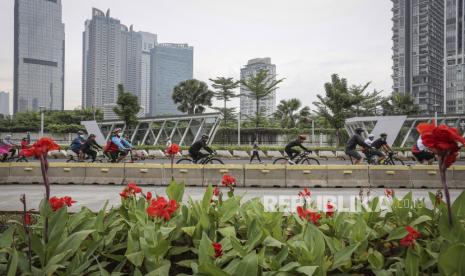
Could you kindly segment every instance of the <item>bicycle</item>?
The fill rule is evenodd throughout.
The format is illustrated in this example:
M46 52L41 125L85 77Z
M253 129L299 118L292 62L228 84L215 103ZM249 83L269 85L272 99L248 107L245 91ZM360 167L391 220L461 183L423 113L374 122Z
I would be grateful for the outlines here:
M405 165L403 161L397 157L397 153L393 152L388 152L387 157L383 160L382 164L385 165Z
M190 158L183 158L177 161L176 164L181 164L185 163L194 164L220 164L224 165L224 162L221 160L217 158L215 158L213 154L210 154L206 156L202 158L201 158L195 162Z
M289 165L298 164L304 164L311 165L313 164L320 165L320 161L315 158L311 157L309 157L309 154L312 152L302 152L295 158L292 161L288 158L290 157L282 157L278 158L273 161L273 164L291 164Z
M7 162L28 162L27 158L24 156L20 155L21 149L19 146L15 146L12 148L16 150L16 153L12 156L10 156L10 153L6 153L1 156L0 157L0 162L4 163Z
M66 163L73 162L80 162L97 163L102 163L104 159L105 158L101 158L97 157L96 160L88 160L91 158L90 156L86 154L84 160L79 160L79 158L73 154L69 154L69 158L65 161Z

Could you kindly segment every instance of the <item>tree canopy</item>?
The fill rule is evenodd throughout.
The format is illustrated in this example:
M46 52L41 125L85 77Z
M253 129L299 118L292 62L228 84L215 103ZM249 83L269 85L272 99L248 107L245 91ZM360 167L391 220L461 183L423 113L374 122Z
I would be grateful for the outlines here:
M118 105L112 109L118 117L125 122L126 126L129 128L137 124L138 118L137 120L137 115L140 111L140 107L138 99L135 95L130 92L126 92L122 84L118 84L118 98L116 104Z
M223 115L223 119L224 125L228 125L228 121L234 120L235 116L235 108L227 108L227 102L234 98L240 96L234 91L239 87L240 81L236 81L232 78L218 77L215 79L210 79L212 86L215 90L212 95L218 100L223 102L223 107L213 107L213 109L217 110Z
M212 106L212 99L214 94L208 87L207 83L194 79L190 79L192 80L187 80L180 83L176 86L174 88L172 96L174 103L178 104L178 110L182 112L190 114L194 114L203 113L207 107Z

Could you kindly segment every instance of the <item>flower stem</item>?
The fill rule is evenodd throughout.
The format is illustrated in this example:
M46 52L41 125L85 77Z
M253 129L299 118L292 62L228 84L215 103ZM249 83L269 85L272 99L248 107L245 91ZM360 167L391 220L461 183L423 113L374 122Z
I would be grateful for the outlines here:
M26 222L27 211L26 198L25 194L22 194L20 200L22 202L23 206L23 226L27 237L28 249L28 255L29 269L31 273L32 271L32 250L31 239L30 235L29 226Z
M448 154L440 154L442 155L438 155L439 163L439 168L441 179L442 184L445 192L446 201L448 212L448 217L450 227L453 224L452 217L451 203L449 191L446 179L446 172L447 168L445 164L445 158Z
M39 157L43 179L45 187L46 204L48 204L50 197L50 186L48 176L48 162L45 156L46 152L45 154L41 154ZM48 216L45 217L44 234L44 239L46 245L48 242Z

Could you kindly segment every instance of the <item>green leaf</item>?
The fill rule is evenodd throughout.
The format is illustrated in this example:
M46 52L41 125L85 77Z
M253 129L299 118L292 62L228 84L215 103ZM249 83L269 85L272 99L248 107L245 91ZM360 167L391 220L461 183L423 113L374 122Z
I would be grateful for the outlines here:
M1 232L0 239L0 248L7 248L11 247L12 243L13 243L13 239L14 227L12 227L10 226L9 228L2 233Z
M420 260L419 256L415 253L413 248L408 248L407 253L407 255L405 261L405 268L407 275L412 276L418 276L419 274L419 265Z
M243 258L239 264L237 269L234 274L236 276L254 276L258 275L258 257L256 253L252 252Z
M452 204L452 208L453 216L456 217L465 217L465 190L461 192L461 193Z
M296 262L290 262L283 266L278 270L281 272L288 272L293 270L301 266L300 263Z
M247 251L235 237L230 237L231 244L234 250L242 257L246 256L247 252Z
M221 216L220 219L220 223L223 223L229 221L237 212L240 206L240 204L236 197L232 197L227 200L223 202L223 203L219 209L219 212Z
M274 247L281 248L283 244L283 243L270 236L268 236L263 240L262 244L265 246L270 247Z
M356 250L359 245L359 243L346 247L339 251L334 255L334 260L331 269L333 270L338 268L349 260L350 260L352 253Z
M76 232L67 237L67 238L58 245L55 251L56 252L62 252L70 250L69 251L70 255L77 250L78 250L82 242L87 236L93 232L95 231L93 230L85 230L77 232Z
M212 263L210 262L206 262L208 263L201 263L199 267L198 268L200 273L203 274L213 276L230 276Z
M207 189L202 200L202 206L201 206L203 210L207 210L211 203L211 199L213 194L213 189L211 184L210 184Z
M227 237L236 236L236 232L234 227L232 226L227 226L229 227L219 228L218 231L223 237Z
M167 260L163 260L162 265L156 269L145 275L148 276L162 276L169 275L169 271L171 266L171 262Z
M416 225L420 224L424 222L432 220L430 219L432 218L426 215L423 215L417 218L412 222L411 221L410 226L412 226L412 227Z
M252 223L249 225L247 233L247 239L246 243L247 249L249 252L257 246L261 239L263 235L262 229L261 229L257 219L253 219Z
M53 275L56 269L57 269L63 266L61 265L57 265L58 263L62 261L71 250L66 250L68 251L60 252L60 253L55 255L48 260L47 264L44 270L46 275Z
M376 269L382 269L384 265L384 258L382 254L379 251L375 250L374 251L370 253L368 257L368 261L373 268Z
M172 231L176 229L176 227L162 227L164 226L160 227L160 231L164 238L167 238Z
M193 236L196 229L196 227L194 226L191 226L187 227L182 227L181 230L191 237Z
M203 232L202 235L199 246L199 253L198 251L199 259L199 264L201 264L211 262L211 258L214 254L214 248L213 248L211 240L210 240L205 232Z
M298 267L295 271L303 274L308 276L312 276L318 268L318 266L300 266L302 267Z
M439 269L442 275L465 275L465 243L458 243L460 244L455 244L446 249L444 252L439 255L438 264Z
M14 249L13 248L10 252L10 257L9 259L7 276L15 276L17 271L18 263L18 254L16 250Z
M144 255L142 251L137 251L139 252L136 252L125 255L128 260L137 267L139 267L141 266L144 259Z
M178 202L182 202L183 197L185 189L185 185L183 184L179 184L174 181L172 181L169 185L166 190L166 194L167 194L169 199L173 199L177 201Z
M399 227L391 231L391 232L388 237L386 241L397 240L404 238L407 234L408 233L404 226L400 227Z

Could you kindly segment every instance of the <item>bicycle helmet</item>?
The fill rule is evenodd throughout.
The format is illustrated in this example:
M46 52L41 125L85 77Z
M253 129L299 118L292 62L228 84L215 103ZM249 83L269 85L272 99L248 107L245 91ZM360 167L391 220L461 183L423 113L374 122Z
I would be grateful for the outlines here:
M203 139L209 139L209 136L206 134L204 134L200 137Z
M370 134L369 133L368 138L373 139L375 138L375 135L374 134Z
M364 132L365 130L362 128L356 128L355 131L356 134L360 134Z
M122 129L121 128L117 128L113 130L112 133L117 133L122 131Z
M381 132L380 137L386 137L389 136L385 133L382 133Z

